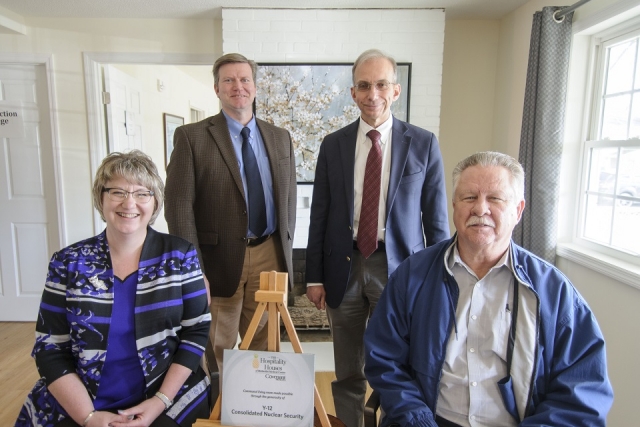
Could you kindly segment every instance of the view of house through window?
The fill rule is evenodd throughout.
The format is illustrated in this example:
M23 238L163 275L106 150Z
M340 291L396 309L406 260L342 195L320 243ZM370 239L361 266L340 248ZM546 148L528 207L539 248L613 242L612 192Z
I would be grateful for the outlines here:
M581 236L587 240L635 255L640 255L640 202L640 57L639 50L640 34L636 32L618 36L609 40L600 42L596 76L600 76L596 82L596 91L590 140L586 143L585 158L587 173L583 204L584 209Z

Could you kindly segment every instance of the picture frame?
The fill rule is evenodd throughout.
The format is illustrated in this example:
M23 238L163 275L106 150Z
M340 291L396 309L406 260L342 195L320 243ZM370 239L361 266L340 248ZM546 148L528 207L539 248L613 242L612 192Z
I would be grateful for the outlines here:
M256 117L288 130L292 138L296 160L296 175L299 184L313 183L317 158L321 143L325 136L355 121L361 114L351 96L352 78L352 63L259 63L256 83L257 92L254 107ZM411 75L411 63L397 63L397 82L401 87L400 97L392 105L391 110L393 115L400 120L409 122L409 107Z
M184 125L184 118L179 116L167 113L163 113L163 125L164 129L165 149L165 170L168 165L173 148L173 142L175 130L180 126Z

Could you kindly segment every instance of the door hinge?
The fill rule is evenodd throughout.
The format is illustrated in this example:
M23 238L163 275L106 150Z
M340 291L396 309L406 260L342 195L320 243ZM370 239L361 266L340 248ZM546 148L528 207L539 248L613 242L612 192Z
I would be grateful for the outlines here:
M102 101L104 105L110 104L110 93L108 92L102 92Z

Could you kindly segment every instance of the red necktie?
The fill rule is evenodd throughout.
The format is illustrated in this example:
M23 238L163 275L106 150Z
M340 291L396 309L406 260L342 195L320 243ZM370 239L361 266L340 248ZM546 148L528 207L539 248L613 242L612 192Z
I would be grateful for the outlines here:
M364 257L367 258L376 251L378 244L378 220L380 193L382 157L380 143L381 134L376 130L371 130L367 134L371 141L372 145L367 158L363 186L363 193L359 220L357 242L358 248Z

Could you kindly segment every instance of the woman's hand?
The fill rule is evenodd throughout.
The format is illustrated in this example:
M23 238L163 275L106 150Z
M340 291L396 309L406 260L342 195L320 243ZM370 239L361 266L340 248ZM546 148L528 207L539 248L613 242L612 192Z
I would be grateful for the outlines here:
M121 419L110 423L110 427L149 427L154 420L165 410L165 404L158 398L154 396L129 409L119 411Z
M126 422L128 417L105 411L95 411L91 417L88 420L85 427L105 427L119 425L118 422Z

